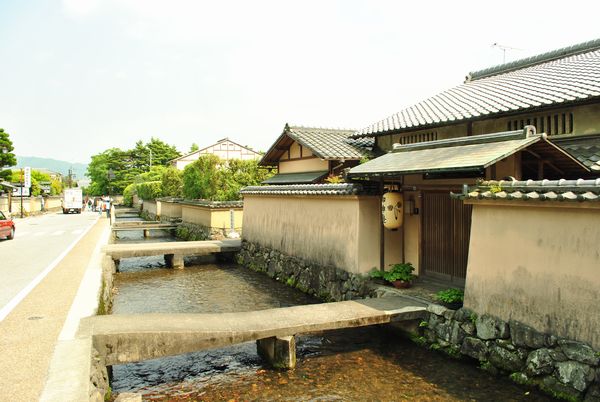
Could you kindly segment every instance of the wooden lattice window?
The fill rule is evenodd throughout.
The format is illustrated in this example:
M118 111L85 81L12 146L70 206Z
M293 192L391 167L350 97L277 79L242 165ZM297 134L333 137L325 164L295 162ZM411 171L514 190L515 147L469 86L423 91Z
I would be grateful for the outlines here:
M523 129L525 125L534 125L538 132L550 135L555 135L572 134L574 127L574 117L572 112L566 112L562 113L556 113L540 116L515 119L512 119L507 122L507 130L510 131Z

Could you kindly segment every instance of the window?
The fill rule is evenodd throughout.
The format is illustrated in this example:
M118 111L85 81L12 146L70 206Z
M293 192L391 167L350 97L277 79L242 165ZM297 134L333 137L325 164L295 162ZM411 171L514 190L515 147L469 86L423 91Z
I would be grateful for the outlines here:
M574 117L572 112L567 112L563 113L558 113L526 118L512 119L507 122L507 130L510 131L523 129L525 125L534 125L539 133L545 133L549 135L557 135L572 134L574 126Z

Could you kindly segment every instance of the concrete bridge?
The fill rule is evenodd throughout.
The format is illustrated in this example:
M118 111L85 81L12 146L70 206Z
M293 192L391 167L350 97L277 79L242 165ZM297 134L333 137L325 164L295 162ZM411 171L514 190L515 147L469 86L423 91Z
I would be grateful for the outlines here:
M237 239L232 240L212 241L193 241L171 242L128 244L110 244L103 247L101 251L113 260L118 270L118 266L121 259L125 258L163 255L168 266L175 268L184 268L183 256L199 256L222 253L229 253L239 251L241 247L241 240Z
M177 223L171 223L152 221L146 221L140 220L138 221L130 221L116 222L112 224L111 229L114 236L117 232L124 231L143 231L145 237L149 237L149 230L173 230L177 229L178 225Z
M80 330L83 336L91 336L95 347L105 358L108 366L221 347L256 340L259 353L277 367L291 368L295 366L295 342L293 336L297 334L337 329L366 326L421 318L427 305L405 297L391 297L298 306L239 313L204 314L157 314L93 316L82 320Z

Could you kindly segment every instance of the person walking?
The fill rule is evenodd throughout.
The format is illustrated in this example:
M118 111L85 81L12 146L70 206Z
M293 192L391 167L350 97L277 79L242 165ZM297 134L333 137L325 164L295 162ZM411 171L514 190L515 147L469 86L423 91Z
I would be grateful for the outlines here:
M111 202L109 197L108 196L105 200L105 204L106 217L109 218L110 218L110 208Z

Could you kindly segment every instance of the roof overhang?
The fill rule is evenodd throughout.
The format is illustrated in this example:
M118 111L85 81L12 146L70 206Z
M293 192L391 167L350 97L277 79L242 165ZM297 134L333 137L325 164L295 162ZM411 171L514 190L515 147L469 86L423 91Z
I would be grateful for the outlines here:
M565 174L574 173L586 173L590 170L565 151L548 141L545 134L537 135L534 128L527 128L522 131L517 131L457 138L406 145L398 145L394 147L394 151L351 169L348 175L351 178L371 178L394 177L412 174L434 173L473 172L480 171L520 151L525 150L542 158L551 159L554 165Z
M329 171L314 171L312 172L286 173L277 174L262 182L264 184L309 184L314 183L318 181L324 177L328 175Z

